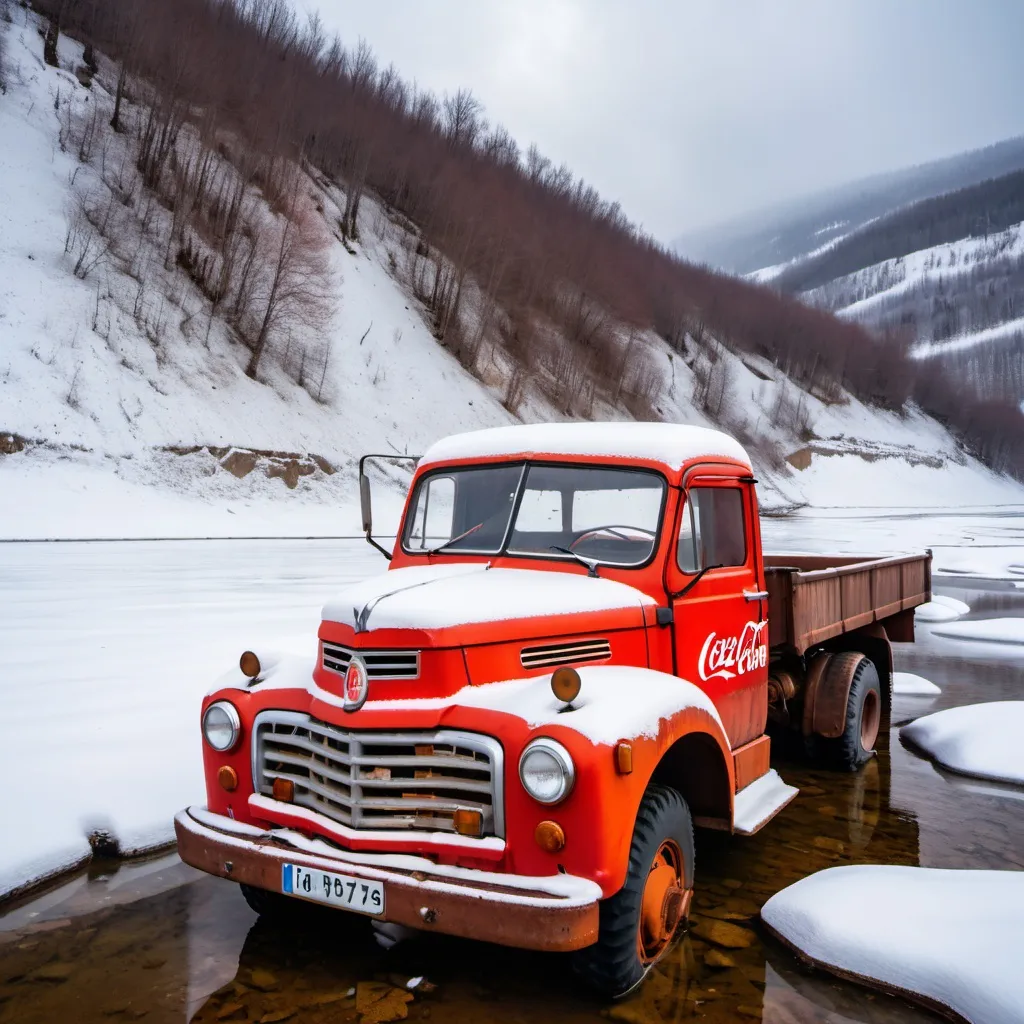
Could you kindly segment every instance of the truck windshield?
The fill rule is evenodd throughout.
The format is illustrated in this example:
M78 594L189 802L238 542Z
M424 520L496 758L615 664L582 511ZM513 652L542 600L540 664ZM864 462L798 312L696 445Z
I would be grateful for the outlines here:
M599 563L623 566L641 565L650 558L656 544L665 493L665 480L652 471L559 465L506 464L442 470L425 476L417 484L401 540L407 553L439 552L518 555L564 559L576 556Z

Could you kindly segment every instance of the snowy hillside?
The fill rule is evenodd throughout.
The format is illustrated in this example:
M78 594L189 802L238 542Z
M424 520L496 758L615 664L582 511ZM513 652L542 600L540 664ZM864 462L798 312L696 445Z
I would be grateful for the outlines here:
M986 396L1024 403L1024 222L1002 231L930 247L873 265L802 294L803 299L879 331L910 331L913 357L920 359L940 358L958 370Z
M893 338L909 346L912 358L929 361L949 378L969 385L972 395L984 403L1024 404L1024 173L1017 171L897 209L845 232L789 261L769 266L748 275L750 279L866 327L878 336Z
M316 535L357 533L354 462L364 452L417 455L441 435L503 423L564 418L564 409L552 403L543 365L534 367L514 401L509 399L513 365L496 331L486 335L472 374L435 337L401 271L414 235L370 196L359 211L359 242L344 240L335 228L346 204L342 189L312 168L304 169L297 190L326 240L335 309L320 330L297 324L261 364L257 380L245 375L251 353L210 305L183 264L158 245L152 225L173 214L139 190L120 192L117 179L132 172L127 137L100 130L110 117L112 76L103 70L86 86L80 80L81 46L62 37L60 69L43 66L35 16L20 8L6 29L10 85L0 104L0 368L0 535L8 538ZM798 388L772 363L687 337L685 355L654 334L618 326L629 362L649 368L651 414L669 421L722 426L750 447L759 470L763 503L769 507L863 503L866 489L886 493L893 504L954 503L967 486L979 502L1020 501L1021 490L967 458L944 430L922 415L897 416L868 408L841 392L817 397ZM395 520L403 476L397 468L379 507L381 527ZM585 412L594 419L628 418L626 408L598 395ZM115 218L121 234L89 230L97 219ZM276 216L254 189L250 197L268 224Z

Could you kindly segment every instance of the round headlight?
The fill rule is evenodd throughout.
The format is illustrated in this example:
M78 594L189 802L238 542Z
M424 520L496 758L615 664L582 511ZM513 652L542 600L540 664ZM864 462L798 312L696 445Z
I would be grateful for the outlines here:
M523 787L532 798L543 804L555 804L566 798L572 789L575 779L575 767L569 752L560 744L550 738L540 738L531 742L524 751L519 761L519 775Z
M202 729L205 740L214 750L222 753L230 750L237 744L241 731L241 725L238 713L233 705L225 701L218 701L207 708L202 719Z

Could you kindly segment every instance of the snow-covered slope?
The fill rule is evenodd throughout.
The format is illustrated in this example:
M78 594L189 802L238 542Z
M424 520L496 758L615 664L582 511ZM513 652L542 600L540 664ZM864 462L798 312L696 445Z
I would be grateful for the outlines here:
M287 345L263 362L258 383L243 373L249 354L184 273L143 234L131 266L106 257L81 279L66 248L76 200L86 190L105 197L102 169L126 158L121 137L107 138L102 149L83 159L70 128L111 105L102 73L85 89L72 74L82 58L78 44L62 38L61 69L43 66L35 15L19 7L6 30L10 85L0 100L0 473L0 537L45 537L338 535L358 532L354 462L364 452L417 455L445 434L515 422L564 418L545 396L542 367L535 368L514 416L502 404L510 360L497 339L488 339L474 376L436 341L399 272L403 231L372 198L363 199L359 245L331 242L330 257L338 302L330 328L313 338L295 337L326 356L300 386ZM665 421L722 427L752 450L765 505L856 504L890 494L897 504L927 498L951 505L968 486L978 502L1020 501L1021 491L959 453L953 439L932 421L913 412L905 418L873 410L841 394L826 401L803 392L766 361L690 339L685 359L653 332L636 335L633 355L647 357L658 376L651 407ZM330 227L345 201L340 189L316 175L302 179ZM377 520L384 531L395 521L404 476L396 468L378 499ZM714 364L714 395L695 407L696 377ZM627 411L596 399L590 414L599 419L629 419Z

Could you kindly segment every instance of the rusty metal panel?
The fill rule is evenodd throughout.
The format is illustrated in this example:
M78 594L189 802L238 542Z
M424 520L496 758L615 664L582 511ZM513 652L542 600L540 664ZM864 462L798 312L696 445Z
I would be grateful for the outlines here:
M876 607L882 607L891 605L900 601L902 596L901 582L902 576L902 567L898 565L878 566L871 571L874 581L874 602Z
M848 630L873 621L872 588L872 573L870 572L844 575L838 578L841 619L844 629Z
M783 642L801 653L811 646L917 606L930 598L930 554L858 560L842 557L769 555L765 563L773 566L767 574L769 595L770 643L775 646Z
M769 646L773 647L789 643L793 633L792 613L793 603L793 573L788 571L777 571L767 570L765 574L765 585L769 595L768 604L769 630Z

